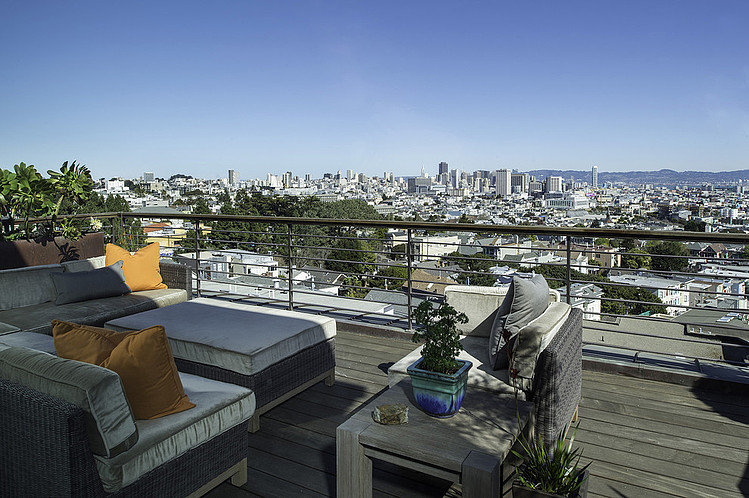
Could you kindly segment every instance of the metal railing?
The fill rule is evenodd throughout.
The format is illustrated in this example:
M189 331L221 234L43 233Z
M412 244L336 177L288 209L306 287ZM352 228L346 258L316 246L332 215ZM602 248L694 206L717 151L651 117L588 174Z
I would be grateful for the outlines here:
M101 213L92 216L107 220L110 240L134 248L156 241L162 242L162 250L181 263L191 266L194 272L194 293L199 296L223 296L376 324L411 329L413 310L421 300L442 301L445 285L500 285L516 273L536 272L544 275L552 288L558 289L568 303L583 309L589 331L632 319L680 327L688 334L670 339L686 345L715 345L717 341L706 338L708 325L722 333L720 347L736 352L710 359L740 364L749 338L749 301L745 284L749 276L749 258L743 248L749 244L749 235L741 233L710 233L417 222L215 215L169 215L141 212L137 213ZM169 220L170 234L148 226L152 221ZM632 340L648 335L636 329L625 331ZM639 348L645 352L672 353ZM699 354L685 355L699 359Z

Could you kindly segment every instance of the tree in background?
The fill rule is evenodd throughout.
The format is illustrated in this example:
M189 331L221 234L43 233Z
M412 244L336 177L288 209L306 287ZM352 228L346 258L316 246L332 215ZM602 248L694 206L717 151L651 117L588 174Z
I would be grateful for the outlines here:
M651 241L646 244L647 252L653 254L651 266L652 270L673 271L684 271L688 266L688 259L683 257L688 255L688 250L682 243L675 241Z
M477 254L470 256L466 256L456 251L444 256L443 260L457 265L463 270L470 273L461 273L456 277L456 281L461 284L466 284L482 286L493 286L498 277L490 272L490 268L497 265L497 261L493 257L482 254Z
M350 274L372 274L374 270L375 255L370 252L371 248L365 240L353 238L341 238L334 241L328 259L325 264L325 267L330 270Z
M621 268L630 268L637 269L641 268L646 269L650 269L652 260L651 256L647 254L647 251L636 248L629 251L621 256Z
M380 269L375 276L368 279L368 284L374 287L391 290L399 290L406 282L408 278L408 268L405 266L388 266Z

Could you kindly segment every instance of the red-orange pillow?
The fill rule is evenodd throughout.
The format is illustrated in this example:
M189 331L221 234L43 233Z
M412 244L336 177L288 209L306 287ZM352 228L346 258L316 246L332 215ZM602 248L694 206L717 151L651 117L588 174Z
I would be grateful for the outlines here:
M123 261L123 265L122 269L125 277L125 282L133 292L137 291L168 288L163 282L159 267L160 251L160 247L159 243L155 242L144 247L132 254L125 249L113 244L107 244L106 251L105 262L107 266L121 260Z
M59 357L100 365L103 361L107 359L116 346L131 332L117 332L103 328L77 324L53 319L52 324L54 346Z
M160 326L154 326L149 328L127 334L113 350L111 354L101 365L116 372L121 378L126 396L130 404L135 419L152 419L186 410L195 406L188 398L181 383L164 328Z

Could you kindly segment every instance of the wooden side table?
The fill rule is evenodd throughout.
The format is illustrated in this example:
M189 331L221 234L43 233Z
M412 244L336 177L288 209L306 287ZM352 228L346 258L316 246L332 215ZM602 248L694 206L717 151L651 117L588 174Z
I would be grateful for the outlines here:
M378 459L444 479L462 483L464 497L497 497L501 494L502 463L529 419L534 403L522 401L515 402L515 398L477 389L468 389L459 413L448 419L433 418L422 412L414 402L410 380L406 379L372 400L336 429L337 495L341 497L372 497L372 459ZM380 425L371 418L375 405L402 403L409 405L409 422L402 425Z

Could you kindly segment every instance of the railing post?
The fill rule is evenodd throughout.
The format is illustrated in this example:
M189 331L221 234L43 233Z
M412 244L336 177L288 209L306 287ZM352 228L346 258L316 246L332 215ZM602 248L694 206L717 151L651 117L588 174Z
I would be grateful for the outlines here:
M566 241L566 254L567 258L566 277L566 300L567 304L571 304L571 240L571 236L567 234Z
M287 223L287 231L288 239L287 237L288 259L288 309L293 311L294 308L293 303L293 253L292 255L293 248L292 225Z
M200 250L199 246L200 234L200 229L199 220L195 220L195 229L194 231L195 235L194 239L195 243L195 257L196 285L196 293L198 298L202 297L201 296L201 289L200 285L201 281L200 270L200 255L199 257Z
M409 330L413 329L412 316L412 307L413 309L412 300L412 228L407 228L407 238L406 253L408 276L407 282L408 286L407 297L408 321L408 326Z

